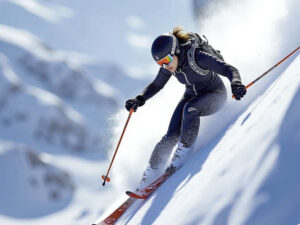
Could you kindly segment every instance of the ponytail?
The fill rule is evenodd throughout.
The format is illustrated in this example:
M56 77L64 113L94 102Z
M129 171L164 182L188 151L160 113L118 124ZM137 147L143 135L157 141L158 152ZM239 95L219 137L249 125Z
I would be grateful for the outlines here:
M173 29L173 30L172 34L178 39L179 43L184 43L188 41L188 39L189 41L191 37L190 33L186 32L184 32L184 28L182 26L178 25L176 25Z

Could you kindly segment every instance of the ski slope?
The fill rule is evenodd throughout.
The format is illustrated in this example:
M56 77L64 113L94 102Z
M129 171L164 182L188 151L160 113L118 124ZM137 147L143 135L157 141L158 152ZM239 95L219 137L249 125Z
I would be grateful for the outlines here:
M234 119L230 125L224 129L210 145L202 149L198 149L187 163L175 174L168 180L146 201L138 200L120 219L116 224L134 225L138 224L145 225L151 224L196 225L227 224L231 225L254 224L300 224L299 208L300 182L298 178L300 151L299 153L300 135L299 117L300 103L300 55L289 66L257 100L252 103L241 115Z

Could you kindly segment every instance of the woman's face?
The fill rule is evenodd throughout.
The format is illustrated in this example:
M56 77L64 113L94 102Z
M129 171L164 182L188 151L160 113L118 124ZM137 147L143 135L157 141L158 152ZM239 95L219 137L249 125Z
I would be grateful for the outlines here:
M171 72L175 72L177 68L178 64L178 57L175 55L174 54L173 60L170 64L165 67L167 69Z

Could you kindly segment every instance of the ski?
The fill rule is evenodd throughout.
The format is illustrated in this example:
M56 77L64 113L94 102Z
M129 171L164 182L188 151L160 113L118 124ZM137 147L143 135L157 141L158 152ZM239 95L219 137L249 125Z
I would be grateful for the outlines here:
M126 194L130 197L134 199L147 199L155 190L159 188L161 184L165 182L170 176L176 172L175 170L171 171L167 171L153 182L152 183L148 185L144 188L135 192L127 191L126 190Z
M177 171L173 169L174 170L171 170L167 171L153 182L141 190L135 192L127 191L126 194L130 197L124 202L112 213L102 221L101 222L92 224L93 225L111 225L115 223L131 205L138 199L145 199L149 197L153 192L173 174Z
M129 197L123 204L118 207L115 211L102 221L98 223L92 224L95 225L111 225L115 223L129 207L134 203L136 199L134 198Z

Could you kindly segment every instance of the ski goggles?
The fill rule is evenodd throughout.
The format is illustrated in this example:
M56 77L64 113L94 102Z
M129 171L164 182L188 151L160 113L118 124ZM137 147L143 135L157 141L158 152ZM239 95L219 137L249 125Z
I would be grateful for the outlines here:
M168 54L168 55L163 58L163 59L156 61L159 65L164 67L164 69L166 65L167 67L171 62L172 64L172 62L174 58L171 54Z

